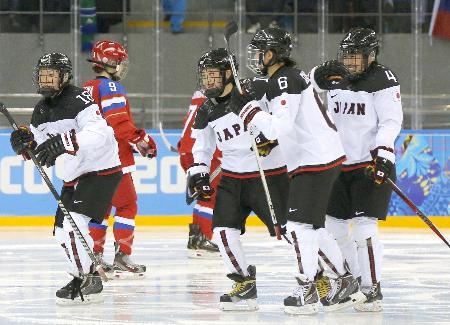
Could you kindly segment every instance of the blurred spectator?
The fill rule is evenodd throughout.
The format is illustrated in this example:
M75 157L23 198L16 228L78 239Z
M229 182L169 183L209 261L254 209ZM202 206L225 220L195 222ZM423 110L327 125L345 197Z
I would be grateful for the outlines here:
M376 22L377 22L377 11L378 1L368 0L337 0L333 1L329 1L329 12L333 14L343 14L329 18L329 28L330 32L346 33L351 27L363 27L378 30Z
M384 18L383 31L386 33L407 33L411 31L411 0L384 0L383 9Z
M19 0L8 0L7 3L7 10L10 11L19 11ZM12 13L12 14L9 15L9 19L11 24L12 29L16 29L20 28L20 23L17 18L17 14Z
M96 0L97 24L97 33L109 33L111 26L122 22L123 18L123 0L117 0L113 1L109 0ZM126 11L129 12L130 10L130 0L126 1ZM102 14L102 12L108 12L108 14Z
M5 32L38 32L40 27L39 6L39 1L33 0L2 0L1 5L1 11L35 12L28 14L13 14L9 15L8 19L2 19L1 30ZM43 9L44 13L43 28L43 33L62 32L69 32L70 28L70 19L67 18L70 11L70 0L43 0ZM59 12L63 12L68 14L59 14Z
M43 4L44 16L43 27L44 33L66 33L70 32L70 0L44 0ZM39 17L36 22L37 27L39 23ZM65 14L59 14L63 12Z
M184 32L182 25L185 19L186 4L186 0L162 0L164 15L165 15L164 20L169 21L170 19L171 31L174 34L178 34Z
M282 13L284 12L286 0L246 0L246 7L247 17L250 23L246 31L249 33L254 34L259 30L268 27L283 27L284 16ZM258 14L262 12L274 13L266 15Z
M294 1L297 1L297 8L298 12L297 19L297 28L295 28L294 23L294 18L291 14L283 17L285 29L291 32L306 33L316 33L318 30L317 7L317 0L289 0L286 2L288 9L288 13L294 13L295 9L295 5Z

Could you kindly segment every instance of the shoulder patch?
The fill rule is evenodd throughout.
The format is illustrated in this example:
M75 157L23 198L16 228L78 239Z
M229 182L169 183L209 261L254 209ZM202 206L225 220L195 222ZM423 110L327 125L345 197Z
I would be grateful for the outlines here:
M392 92L393 97L393 101L396 102L401 101L401 97L400 90L398 89L393 89Z

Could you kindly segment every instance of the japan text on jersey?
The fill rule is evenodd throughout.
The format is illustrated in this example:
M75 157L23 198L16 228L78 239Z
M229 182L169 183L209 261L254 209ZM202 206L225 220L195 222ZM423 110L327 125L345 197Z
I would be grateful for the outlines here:
M196 139L192 150L195 163L204 163L209 166L212 155L216 147L222 152L222 165L223 175L239 178L254 177L259 177L258 168L254 152L251 149L250 133L236 114L229 112L228 106L230 101L226 100L221 102L216 102L212 100L207 100L198 110L193 127L192 135ZM285 169L285 163L279 148L275 148L271 154L262 159L263 167L266 171L278 170L282 173Z
M372 64L362 78L350 84L344 84L338 89L329 91L327 95L328 105L336 123L347 157L345 164L348 168L366 164L372 160L371 151L379 147L394 148L394 142L400 131L403 118L401 101L400 88L397 78L391 70L379 64Z

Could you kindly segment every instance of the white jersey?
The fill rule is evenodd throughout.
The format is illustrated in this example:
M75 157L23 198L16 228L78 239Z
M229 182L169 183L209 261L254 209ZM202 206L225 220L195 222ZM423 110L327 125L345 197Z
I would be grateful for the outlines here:
M387 68L374 62L368 69L363 77L350 83L343 83L338 89L328 91L327 95L328 103L328 108L333 115L348 159L344 164L344 170L356 169L372 161L376 149L381 148L393 152L395 140L401 129L403 117L400 90L400 86L395 75ZM315 88L321 91L319 87L314 82ZM395 160L395 154L391 158Z
M333 121L310 82L308 76L298 69L283 66L274 73L267 81L266 95L257 103L253 102L253 105L259 105L263 111L257 113L251 121L251 124L256 126L269 140L278 139L281 148L286 159L289 174L318 171L328 169L341 164L345 159L345 154Z
M258 165L257 164L255 154L251 148L251 142L250 133L238 116L230 111L228 107L230 103L231 94L217 102L216 100L208 99L198 110L192 129L192 137L196 139L192 151L195 163L201 163L205 164L209 167L214 152L217 147L222 153L221 165L222 171L222 175L235 178L248 178L259 177ZM261 157L262 165L268 176L286 171L285 163L279 147L277 145L267 157ZM255 132L255 138L259 133Z
M53 99L42 99L35 107L32 117L30 128L38 145L51 137L67 131L75 130L77 143L79 148L75 155L63 154L56 159L56 164L64 164L64 169L63 180L66 182L72 181L86 173L105 170L120 166L120 162L118 154L118 146L114 136L114 131L106 122L102 117L99 108L90 95L88 91L71 85L65 87L60 95Z

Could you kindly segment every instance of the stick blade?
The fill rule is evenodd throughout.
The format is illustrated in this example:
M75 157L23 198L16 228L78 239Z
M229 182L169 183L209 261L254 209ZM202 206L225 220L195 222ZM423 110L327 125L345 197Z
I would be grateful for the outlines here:
M225 26L224 36L227 42L228 42L229 38L238 31L238 26L236 22L235 21L231 21Z
M4 103L2 102L0 102L0 112L2 113L6 111L6 107Z

